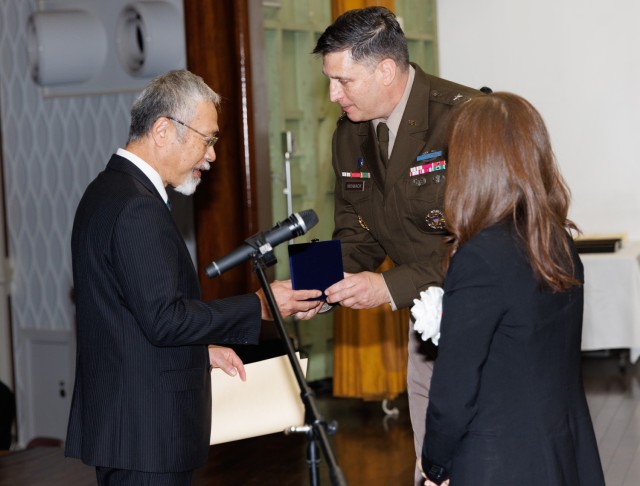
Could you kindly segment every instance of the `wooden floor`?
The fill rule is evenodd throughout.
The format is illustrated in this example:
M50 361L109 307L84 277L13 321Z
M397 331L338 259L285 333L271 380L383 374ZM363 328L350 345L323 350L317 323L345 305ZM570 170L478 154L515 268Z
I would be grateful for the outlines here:
M630 365L626 361L624 366L620 366L621 361L614 358L594 358L584 359L583 372L587 397L596 435L607 486L640 486L640 364Z
M385 417L379 402L369 403L358 400L332 398L319 389L316 401L323 418L338 421L338 432L330 438L332 450L349 486L410 486L414 462L413 444L405 395L391 403L401 412L397 418ZM621 366L621 361L615 355L607 357L585 357L583 369L587 395L608 486L640 486L640 364ZM207 465L196 472L193 485L229 486L239 484L246 486L305 486L311 484L306 459L308 442L304 435L286 436L282 433L211 447ZM73 459L63 459L60 449L24 451L0 457L0 486L68 486L95 485L94 470ZM327 464L323 459L318 469L321 485L331 486ZM33 467L36 462L43 464L41 468Z
M391 403L399 410L398 418L386 417L379 402L367 402L349 399L336 399L319 393L316 402L321 414L327 421L335 420L338 424L338 431L329 438L332 451L349 485L387 486L410 485L415 463L415 455L406 395ZM288 436L277 434L259 438L218 445L211 448L208 463L197 475L196 485L225 485L239 484L249 486L295 486L310 485L310 470L306 460L307 456L308 442L305 435ZM318 468L320 485L332 485L326 461L322 458Z
M406 395L393 402L400 410L399 418L384 417L380 403L368 403L356 400L324 398L320 395L318 402L324 418L338 420L339 430L332 440L335 453L349 485L386 486L411 485L414 458ZM629 365L627 351L585 355L583 362L584 382L605 475L606 486L640 486L640 363ZM308 468L305 462L304 439L291 442L292 437L271 436L222 445L211 449L209 463L198 475L197 485L219 485L238 484L271 486L290 485L302 486L311 484L307 476ZM324 463L321 467L321 485L332 485ZM249 457L254 467L248 471L242 464L242 457Z

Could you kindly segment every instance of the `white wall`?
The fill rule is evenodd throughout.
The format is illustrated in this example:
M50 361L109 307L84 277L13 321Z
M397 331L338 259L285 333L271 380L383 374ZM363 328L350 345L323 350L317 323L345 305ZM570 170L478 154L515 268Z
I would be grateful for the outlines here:
M13 268L11 287L11 315L13 327L13 347L19 443L23 445L34 436L50 434L50 428L40 426L47 422L61 422L58 432L66 426L66 412L54 417L41 415L40 411L48 405L53 412L69 404L73 374L69 372L68 359L73 350L74 310L71 294L72 280L71 271L70 234L75 209L86 185L102 170L112 152L126 140L130 106L134 97L133 93L98 96L75 96L45 99L41 90L31 79L27 51L27 22L30 14L36 10L36 0L0 0L0 108L4 193L8 250ZM40 386L44 376L33 376L35 369L49 371L49 388ZM49 368L41 366L38 357L57 355ZM7 343L2 343L3 353Z
M591 0L547 0L525 1L501 0L437 0L440 76L473 87L489 86L495 91L509 91L522 95L534 104L545 119L559 164L573 194L573 206L570 216L586 233L625 232L632 238L640 238L640 27L640 3L636 0L613 0L606 2Z

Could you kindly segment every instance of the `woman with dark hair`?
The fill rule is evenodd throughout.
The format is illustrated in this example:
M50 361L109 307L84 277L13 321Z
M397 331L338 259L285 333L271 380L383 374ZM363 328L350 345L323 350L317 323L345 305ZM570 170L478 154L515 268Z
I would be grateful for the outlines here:
M431 385L422 460L427 485L446 483L452 485L565 486L604 485L604 479L581 377L581 343L583 300L583 269L569 233L577 228L567 218L571 195L556 165L547 130L539 113L524 99L511 93L494 93L465 102L454 112L449 126L448 183L445 199L446 225L451 234L447 258L439 349Z

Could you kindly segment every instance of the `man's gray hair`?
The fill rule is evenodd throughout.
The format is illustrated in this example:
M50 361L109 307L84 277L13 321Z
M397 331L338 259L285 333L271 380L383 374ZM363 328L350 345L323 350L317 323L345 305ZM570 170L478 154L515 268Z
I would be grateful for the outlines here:
M135 101L131 110L131 119L128 139L128 143L140 139L149 133L156 120L162 116L171 116L187 124L193 119L198 105L202 102L210 101L217 108L220 104L220 96L207 85L202 78L186 70L174 70L158 76L148 84ZM176 124L179 136L183 136L187 128Z

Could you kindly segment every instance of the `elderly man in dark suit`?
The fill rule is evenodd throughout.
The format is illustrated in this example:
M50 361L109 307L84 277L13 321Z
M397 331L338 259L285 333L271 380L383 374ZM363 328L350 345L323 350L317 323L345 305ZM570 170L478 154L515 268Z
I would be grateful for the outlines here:
M207 346L211 344L250 344L258 341L262 318L271 318L262 292L206 302L202 301L196 272L185 244L168 208L167 184L186 195L194 192L203 171L215 160L214 145L217 141L219 96L198 77L187 71L172 71L151 81L132 107L130 132L126 148L117 150L102 173L89 185L77 209L72 236L72 256L78 332L76 377L65 454L80 458L87 464L95 466L99 485L189 485L193 470L207 462L211 414L210 366L221 368L231 375L245 375L241 359L229 348ZM292 291L287 283L275 282L271 285L283 315L312 310L318 303L304 301L320 294L316 291Z
M481 92L424 73L416 64L410 64L406 38L393 13L382 6L346 11L318 39L314 52L323 56L323 72L330 79L330 100L340 104L343 114L334 133L332 158L336 177L334 238L341 239L345 271L352 274L326 290L329 302L356 309L370 308L389 303L394 308L408 307L428 286L442 286L443 237L445 233L443 202L446 177L446 158L445 131L451 108ZM411 415L417 459L421 454L424 431L424 416L428 399L428 386L433 364L430 352L411 329L409 340L408 384ZM397 266L381 274L373 273L388 255ZM416 482L422 483L421 475L416 471Z

